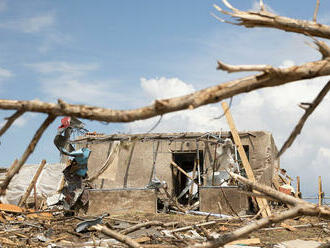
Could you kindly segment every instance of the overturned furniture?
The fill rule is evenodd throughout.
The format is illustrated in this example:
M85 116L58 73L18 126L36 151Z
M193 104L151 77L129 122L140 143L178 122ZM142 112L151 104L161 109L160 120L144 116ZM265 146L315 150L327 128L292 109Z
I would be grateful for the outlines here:
M214 212L223 201L208 197L208 194L224 195L230 185L229 198L239 197L238 204L223 204L217 212L222 211L227 214L248 210L249 206L246 195L239 193L238 187L230 184L228 175L224 170L229 169L245 176L245 170L241 164L240 157L232 141L231 132L213 132L211 133L168 133L125 135L86 135L74 141L79 147L86 147L92 151L88 161L88 173L94 189L109 195L114 194L114 199L107 197L107 202L102 203L108 212L118 209L120 202L115 200L115 189L127 190L131 191L152 188L166 183L168 193L167 197L175 199L182 205L191 205L200 198L200 210ZM239 134L245 151L247 155L257 182L270 186L276 178L279 167L279 162L276 158L277 150L272 135L263 131L240 132ZM144 211L143 203L139 208L130 208L125 205L125 208L137 211ZM137 193L132 203L145 200L139 197L139 193ZM97 204L92 198L92 191L89 197L91 201L89 209L94 208L91 204ZM158 196L161 200L164 196L158 192Z

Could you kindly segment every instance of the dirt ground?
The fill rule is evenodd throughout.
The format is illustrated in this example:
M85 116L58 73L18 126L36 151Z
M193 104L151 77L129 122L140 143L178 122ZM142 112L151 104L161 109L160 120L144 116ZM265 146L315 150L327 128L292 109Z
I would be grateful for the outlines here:
M46 247L50 245L53 247L87 247L86 242L90 242L91 247L125 247L122 243L109 243L105 246L103 242L109 242L109 237L98 231L87 229L82 232L76 232L77 224L87 219L94 218L98 216L80 217L75 216L69 217L65 217L60 213L37 213L33 214L15 213L8 213L0 212L0 241L1 247ZM127 234L131 238L137 242L143 247L156 247L160 248L171 247L186 247L190 245L203 242L206 236L199 228L193 228L197 235L188 230L175 232L175 237L164 237L162 231L167 230L171 230L183 227L215 221L216 223L204 226L204 230L210 234L215 233L224 234L242 226L250 221L249 218L230 220L224 220L217 218L202 216L175 214L166 214L162 213L154 214L134 213L136 214L116 215L109 216L104 218L102 224L114 231L120 232L137 224L153 221L155 223L159 223L155 226L151 225ZM274 230L261 230L252 233L243 239L259 238L261 242L255 246L270 248L283 241L299 239L306 240L312 240L324 242L330 241L329 226L327 221L316 217L303 217L293 220L288 220L284 222L291 230L286 229ZM325 223L323 226L307 227L303 227L293 230L292 226ZM273 227L281 227L281 224L277 224Z

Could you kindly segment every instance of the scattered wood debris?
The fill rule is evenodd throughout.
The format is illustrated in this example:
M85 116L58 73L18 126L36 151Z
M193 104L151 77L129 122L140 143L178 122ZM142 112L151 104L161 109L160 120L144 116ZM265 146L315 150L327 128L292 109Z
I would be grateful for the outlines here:
M193 246L217 238L221 235L228 233L253 220L253 216L242 218L233 218L229 219L182 214L171 214L160 213L156 214L138 213L113 216L106 215L98 216L87 216L81 217L70 215L70 212L58 209L39 211L21 208L14 205L0 204L0 244L4 247L108 247L182 247ZM327 241L328 233L324 231L329 229L329 223L316 217L303 217L298 220L292 220L285 224L278 224L274 227L262 229L243 239L237 240L226 245L226 247L235 247L239 245L255 247L271 247L284 241L296 239L306 239L321 243ZM88 223L85 229L81 229L83 223ZM299 228L299 232L293 231Z

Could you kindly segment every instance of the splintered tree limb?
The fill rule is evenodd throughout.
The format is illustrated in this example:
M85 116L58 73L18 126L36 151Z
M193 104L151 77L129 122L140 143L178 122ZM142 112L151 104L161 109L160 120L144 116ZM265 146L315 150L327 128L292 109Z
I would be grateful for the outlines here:
M314 11L313 20L315 23L317 20L317 16L319 8L320 2L320 0L317 0L316 2L316 6Z
M322 55L322 59L325 59L330 57L330 48L324 41L320 41L314 37L310 37L314 40L314 43L317 47L319 51Z
M330 219L330 208L326 206L318 206L300 199L298 199L283 193L275 190L268 186L259 184L241 176L228 171L229 174L235 179L239 181L252 187L253 189L263 193L266 195L271 197L276 200L282 201L289 204L295 206L290 209L277 214L272 215L246 225L231 232L225 234L214 240L193 246L194 248L201 247L213 248L214 247L220 247L230 242L238 239L241 237L259 229L267 226L273 223L277 223L286 219L292 218L303 215L318 216Z
M45 120L41 125L34 135L34 136L26 149L24 153L18 162L16 166L14 166L12 170L6 176L5 181L1 184L0 189L0 194L4 194L6 189L14 175L17 174L28 158L33 152L37 144L41 137L44 132L48 127L56 118L56 116L52 115L48 115L48 116Z
M25 111L17 110L19 111L17 111L11 116L5 119L7 120L7 121L1 129L0 132L0 137L2 136L13 123L13 122L23 114L24 114Z
M163 222L157 221L147 221L149 222L140 223L125 229L120 232L120 233L124 235L128 234L145 227L154 226L162 226L163 224Z
M272 66L268 65L239 65L237 66L226 64L220 61L218 61L218 65L217 69L226 71L229 73L235 72L250 71L265 71L263 72L271 71L275 71Z
M141 248L142 246L138 243L129 237L125 235L121 234L106 227L99 224L96 225L91 227L92 230L94 230L100 231L104 234L121 242L133 248Z
M265 195L275 199L277 199L281 201L290 205L294 206L298 204L302 204L306 203L306 202L298 198L285 194L270 187L258 183L236 174L228 171L231 177L243 183L252 187L256 190L265 194Z
M279 157L291 146L295 139L300 133L305 123L308 118L322 101L325 96L326 96L330 89L330 81L328 81L328 82L319 93L312 103L307 106L309 107L305 108L305 112L297 124L287 140L285 142L279 152L277 156Z
M205 248L209 248L222 247L222 246L240 238L241 237L259 229L281 221L301 215L300 211L301 207L296 207L280 213L281 214L272 215L251 223L235 230L229 233L225 234L214 240L193 246L194 248L198 248L202 247Z
M270 72L264 72L254 75L231 81L200 90L188 95L167 99L157 100L151 105L136 109L130 110L115 110L90 106L69 104L63 102L58 104L43 102L36 100L28 101L6 100L0 100L0 109L13 110L13 109L25 111L44 113L56 116L72 116L85 119L102 121L107 122L128 122L150 118L159 115L186 109L193 109L208 104L218 102L222 100L239 94L253 91L261 88L277 86L304 79L309 79L321 76L330 75L330 62L326 59L318 61L306 63L302 65L285 68L275 68Z
M237 22L231 24L242 26L249 28L259 27L268 28L273 28L283 30L289 32L299 33L304 34L308 33L310 35L323 38L330 38L330 26L317 23L314 21L299 20L291 18L276 15L276 14L263 10L259 12L247 11L242 11L235 8L231 5L225 0L222 1L231 12L223 10L222 8L217 5L213 5L215 9L224 14L233 17Z
M330 207L326 206L318 206L316 205L295 197L286 194L276 190L268 186L257 183L250 180L234 173L230 172L228 172L233 178L241 182L250 186L254 189L260 192L265 194L267 196L271 197L276 200L295 206L301 206L300 213L303 214L313 216L318 216L330 219Z

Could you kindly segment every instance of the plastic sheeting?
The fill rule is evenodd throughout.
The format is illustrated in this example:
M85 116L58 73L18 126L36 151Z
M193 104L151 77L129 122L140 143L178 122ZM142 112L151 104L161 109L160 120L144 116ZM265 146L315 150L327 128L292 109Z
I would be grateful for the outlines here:
M33 164L31 165L24 165L19 172L19 174L16 174L12 179L8 187L5 195L0 197L0 200L2 203L13 204L17 205L20 199L23 195L31 182L40 164ZM63 177L63 173L61 172L65 169L65 164L46 164L39 177L36 184L37 195L42 195L49 196L56 192L59 188Z

